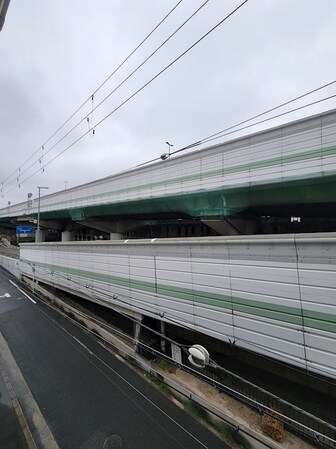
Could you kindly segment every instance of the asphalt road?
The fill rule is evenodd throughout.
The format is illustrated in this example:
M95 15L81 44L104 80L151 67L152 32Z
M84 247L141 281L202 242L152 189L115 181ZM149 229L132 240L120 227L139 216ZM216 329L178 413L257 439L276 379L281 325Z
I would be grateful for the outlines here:
M36 300L36 304L25 297L9 280L20 283L2 268L0 272L0 330L54 438L60 449L102 449L105 440L111 435L119 435L123 442L122 449L225 449L229 447L163 395L136 373L116 358L82 330L30 294ZM28 422L34 422L34 413L27 417ZM38 449L45 449L37 436ZM4 293L9 293L11 298L1 298ZM23 391L16 391L19 399Z

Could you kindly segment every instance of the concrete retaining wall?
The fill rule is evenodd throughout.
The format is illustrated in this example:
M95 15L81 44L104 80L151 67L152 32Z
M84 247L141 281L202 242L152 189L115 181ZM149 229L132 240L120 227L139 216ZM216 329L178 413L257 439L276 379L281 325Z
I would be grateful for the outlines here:
M19 279L21 279L20 264L19 260L17 259L12 258L0 255L0 265L12 274Z

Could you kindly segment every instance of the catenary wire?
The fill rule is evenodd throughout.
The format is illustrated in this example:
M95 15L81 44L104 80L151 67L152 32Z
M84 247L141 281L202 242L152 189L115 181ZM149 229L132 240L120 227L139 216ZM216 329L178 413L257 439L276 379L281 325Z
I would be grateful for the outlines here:
M144 84L115 108L109 113L78 138L45 164L43 164L43 168L48 166L64 153L75 145L94 129L101 125L103 122L117 111L134 97L137 95L172 66L214 31L250 0L244 0L242 3L227 15L190 46L177 57ZM29 176L20 182L20 186L25 182L33 177L37 173L40 171L40 167L39 169ZM5 194L7 194L16 188L16 186L6 191Z
M298 96L281 104L256 115L250 118L240 122L234 125L224 129L198 141L190 145L198 144L198 142L203 142L208 140L217 136L222 137L218 136L232 129L240 126L262 116L274 111L282 107L286 106L307 96L317 92L336 83L336 79L332 81Z
M310 105L304 105L285 112L276 115L271 118L273 119L278 118L283 116L289 113L295 112L305 108L308 106L314 105L319 103L336 97L336 95L331 95L323 99L318 100L309 104ZM221 138L231 134L238 131L244 130L250 127L251 127L251 125L247 125L247 126L239 128L239 129L234 131L221 134L219 136L210 138L205 140L204 139L204 143L208 143L209 142L218 139L216 138ZM263 123L267 121L268 121L268 119L264 119L253 123L252 127Z
M107 83L136 52L162 24L174 11L182 2L184 0L180 0L146 36L132 51L113 71L98 87L72 114L62 125L60 125L54 133L17 169L12 172L9 176L0 182L2 185L10 178L14 175L17 176L18 171L33 157L43 149L43 148L59 131L63 129L66 124L85 106L87 102L91 100L94 95Z
M315 435L318 435L334 442L336 441L326 436L322 433L314 430L298 421L292 419L281 413L277 412L277 415L282 419L286 419L288 425L296 429L298 424L304 431L313 431ZM88 348L84 345L75 337L61 325L39 308L39 311L44 314L53 322L53 326L57 327L63 331L78 342L88 351L90 355L102 362L102 360ZM221 387L221 384L205 375L182 363L180 366L197 375L197 376L207 380L211 380L211 384L217 384ZM232 392L235 397L239 396L241 400L250 404L251 398L227 386L224 389ZM275 414L273 409L257 401L252 400L259 410L263 410L271 415ZM139 342L142 347L146 348L146 347L154 353L160 356L168 359L172 361L172 359L164 354L160 353L152 348L148 347L146 344ZM287 402L280 398L277 399L300 411L301 409L294 405ZM92 332L87 329L83 326L77 323L83 330L86 334L92 335ZM233 374L233 376L239 377L225 369L213 362L217 367L228 373ZM323 424L326 422L308 413L308 415L313 417ZM90 360L88 356L83 353L76 345L76 349L80 351L88 360ZM62 334L75 348L75 344L70 340ZM103 364L113 370L105 361ZM136 359L131 356L131 362ZM95 367L99 369L97 365L91 362ZM75 321L70 318L65 317L71 321ZM253 384L252 385L260 389L261 388ZM271 396L277 398L277 397L271 393ZM103 337L98 337L103 340ZM100 371L108 378L101 370ZM46 305L50 306L46 302ZM263 390L267 393L267 391Z
M148 61L184 27L191 19L197 15L210 0L206 0L203 4L192 13L176 30L172 33L147 57L125 78L106 96L94 107L93 106L90 115L95 111L108 99L144 65ZM44 157L52 151L56 147L77 128L82 123L87 119L87 113L64 135L56 142L44 153ZM20 172L20 176L29 171L33 167L40 162L39 158L31 164L24 170ZM4 185L3 185L2 189L4 189L10 185L14 182L16 183L16 178L11 181ZM94 130L94 126L90 129L90 122L88 122L89 127L88 130L89 135Z
M199 140L185 146L177 150L171 152L170 155L172 155L188 150L203 144L235 133L252 127L258 124L264 123L266 122L297 111L302 109L319 103L330 99L335 97L336 95L332 95L308 104L304 105L274 116L265 119L261 121L256 122L244 127L237 129L233 129L238 127L243 124L247 123L268 113L276 110L282 107L299 100L320 90L330 86L336 83L336 80L334 80L315 89L305 93L288 101L247 119L218 132ZM161 160L161 157L157 157L155 158L140 164L135 167L140 167L147 164ZM228 132L230 130L234 131Z
M145 325L137 320L122 312L118 310L118 313L126 318L131 320L158 336L183 348L185 346L175 341ZM195 327L189 327L188 323L179 321L173 318L169 318L169 314L165 313L164 318L169 322L183 328L188 330L195 331ZM250 342L246 340L241 338L237 338L236 340L258 349L262 348L263 350L272 354L274 356L279 354L275 351L269 350L263 346L256 344ZM153 315L155 315L162 319L163 318L162 314L158 313L136 306L136 308L148 312ZM92 296L90 297L102 305L107 306L105 302L101 300L101 298L95 295L91 292ZM318 377L309 371L306 371L307 375L312 378L319 379ZM328 371L316 368L322 375L329 374ZM129 307L132 305L127 302L120 300L119 295L118 294L118 302L124 303ZM198 325L197 328L203 328L206 330L211 330L203 325ZM291 370L300 372L295 366L291 366ZM80 286L82 286L82 284L72 280L71 281ZM273 360L280 365L283 364L279 361L275 359ZM307 366L302 361L302 364L306 370L307 370ZM262 358L267 358L264 354L259 354ZM330 381L324 380L324 382L333 385ZM62 277L59 272L56 276ZM116 295L113 295L113 299L116 300ZM106 292L104 296L108 296ZM230 337L230 334L225 336ZM94 289L97 291L99 289ZM192 325L194 323L189 323Z
M106 296L109 299L113 299L117 304L120 303L132 308L146 312L152 315L156 315L160 319L164 318L174 324L189 330L194 331L198 329L203 329L208 331L212 331L209 327L199 324L198 323L195 329L195 324L190 321L185 319L182 321L172 313L166 312L162 313L153 311L137 305L136 306L132 305L132 298L122 294L112 294L109 290L99 287L94 287L86 282L81 283L81 282L74 279L57 271L54 272L48 268L44 268L46 276L50 271L53 275L57 274L57 276L65 279L80 287L84 287L88 289L88 293L92 294L92 299L101 300L101 297L95 295L94 293ZM239 341L255 348L260 349L273 355L278 355L280 354L276 351L259 344L251 342L248 340L229 334L222 333L227 337L229 341ZM320 368L315 367L318 372L329 375L329 372ZM303 366L307 371L307 363L297 360L298 364ZM31 267L31 262L26 259L23 260ZM127 318L133 319L119 311L119 313ZM316 377L308 371L306 372L312 377ZM163 337L165 336L155 331L155 332ZM39 272L43 275L43 271Z
M163 426L147 411L143 407L139 401L138 401L117 384L114 378L115 377L119 379L123 384L125 384L138 394L144 401L148 403L160 413L162 414L179 428L187 434L196 442L205 449L211 449L201 441L181 424L178 422L158 405L123 376L121 375L100 357L93 352L89 350L89 348L84 347L89 353L91 357L89 357L83 350L83 346L79 347L74 344L73 340L78 341L71 333L57 322L39 307L37 307L40 313L47 317L52 322L54 326L59 332L75 349L81 353L84 358L91 364L111 383L135 405L137 409L141 410L148 418L151 421L161 428L163 433L168 435L183 449L185 449L180 442L175 437L168 433L164 426ZM112 376L107 375L92 359L93 358L98 361L112 373L113 373L113 378Z
M295 108L291 110L249 125L227 133L219 137L221 137L232 134L239 131L247 129L258 124L263 123L268 121L285 115L320 103L331 99L336 97L336 94L335 94L315 101L299 107ZM53 158L51 160L44 164L44 168L50 164L59 157L65 152L81 140L96 127L100 125L104 121L114 112L115 112L132 97L129 97L125 102L120 105L113 111L109 115L104 117L99 123L93 126L81 136L76 140L59 153ZM39 169L33 173L22 181L21 180L21 185L22 184L32 178L37 173L41 170ZM157 161L161 160L161 157L159 157L142 164L135 166L138 167ZM180 152L198 145L198 142L196 144L177 150L172 154ZM3 193L3 195L7 194L16 189L16 186L15 186ZM135 94L131 95L134 96Z

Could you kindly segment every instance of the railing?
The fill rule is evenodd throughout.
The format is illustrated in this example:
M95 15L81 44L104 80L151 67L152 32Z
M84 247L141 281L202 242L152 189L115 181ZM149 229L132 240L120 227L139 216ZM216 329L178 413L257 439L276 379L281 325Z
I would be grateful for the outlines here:
M258 411L260 414L272 416L283 423L285 428L317 446L326 449L336 449L336 427L329 423L284 400L256 385L229 371L221 367L208 366L206 370L197 370L188 366L187 363L186 355L183 355L183 363L179 364L168 357L143 343L138 343L143 347L145 351L166 359L170 362L208 383L212 385L220 391L233 397ZM218 372L218 368L221 372L220 377Z
M336 427L327 422L284 400L254 384L222 368L219 369L225 373L220 382L213 380L214 384L219 390L224 392L255 409L257 409L259 413L271 416L282 422L287 429L324 448L336 448ZM209 377L202 375L202 372L197 374L202 377Z

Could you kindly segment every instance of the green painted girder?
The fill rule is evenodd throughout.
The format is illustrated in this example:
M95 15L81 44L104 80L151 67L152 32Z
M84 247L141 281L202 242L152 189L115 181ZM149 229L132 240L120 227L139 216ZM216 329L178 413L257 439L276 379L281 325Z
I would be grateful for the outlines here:
M238 187L225 187L211 191L203 190L191 193L158 197L152 197L141 200L121 202L117 203L113 202L100 205L58 210L41 213L41 218L47 219L56 218L69 218L74 221L80 221L90 217L108 216L117 217L128 215L139 215L161 213L172 213L188 215L192 217L204 218L230 216L246 210L260 207L264 209L290 205L310 205L336 202L336 175L328 176L256 185L246 185Z

